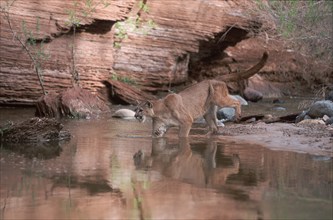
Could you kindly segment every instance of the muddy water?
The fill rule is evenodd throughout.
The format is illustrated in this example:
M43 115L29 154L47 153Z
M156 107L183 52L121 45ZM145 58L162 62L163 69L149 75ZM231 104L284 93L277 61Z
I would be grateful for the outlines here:
M66 129L70 130L73 136L71 141L63 144L61 155L48 160L36 159L29 159L1 148L1 191L1 219L247 219L332 219L332 158L291 152L273 151L260 146L236 143L231 137L216 141L198 135L189 139L180 139L171 137L153 140L150 136L150 123L141 124L134 121L125 121L113 119L102 119L87 121L63 121ZM32 109L0 109L0 121L11 120L17 121L32 117L33 113Z

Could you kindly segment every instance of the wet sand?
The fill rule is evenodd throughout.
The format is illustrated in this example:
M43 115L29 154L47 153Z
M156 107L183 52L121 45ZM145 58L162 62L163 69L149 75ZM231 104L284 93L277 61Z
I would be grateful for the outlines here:
M333 127L324 125L316 124L303 125L299 124L276 123L268 124L261 122L257 123L244 125L231 124L221 129L223 134L232 138L238 141L253 142L261 145L273 150L278 150L293 151L297 152L328 156L333 157Z

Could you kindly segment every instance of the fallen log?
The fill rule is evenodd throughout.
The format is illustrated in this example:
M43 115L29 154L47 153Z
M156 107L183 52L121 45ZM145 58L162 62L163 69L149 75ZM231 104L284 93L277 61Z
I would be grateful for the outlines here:
M278 122L285 123L295 123L296 117L300 114L298 113L294 113L292 114L286 115L278 117L272 117L274 116L267 117L267 115L260 114L256 115L252 115L243 117L240 119L240 122L246 122L250 121L251 122L258 121L262 121L268 124L269 123L274 123Z

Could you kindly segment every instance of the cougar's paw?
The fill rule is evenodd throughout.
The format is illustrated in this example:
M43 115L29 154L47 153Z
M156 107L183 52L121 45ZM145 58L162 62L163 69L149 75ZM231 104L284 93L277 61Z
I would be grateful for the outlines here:
M218 129L217 130L213 130L207 131L209 132L205 135L208 137L216 135L221 135L224 133Z
M159 130L155 130L154 133L154 135L158 137L159 136L161 135L161 131Z
M162 126L163 127L160 127L153 132L154 136L156 137L160 137L164 135L166 131L166 128Z

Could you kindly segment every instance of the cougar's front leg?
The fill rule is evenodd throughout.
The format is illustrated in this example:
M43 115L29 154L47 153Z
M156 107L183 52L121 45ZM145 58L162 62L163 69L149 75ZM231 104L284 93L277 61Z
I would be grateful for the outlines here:
M241 105L239 101L237 101L234 103L234 107L236 111L236 121L239 121L241 118Z
M173 112L177 119L179 123L179 137L188 137L192 126L193 120L189 113L183 108L181 108L180 112Z
M155 118L153 118L153 123L152 136L155 137L163 137L166 132L168 128L168 127L164 122L159 119Z
M182 97L177 94L172 95L174 96L169 96L169 98L165 103L166 106L169 110L172 116L176 122L179 126L179 137L188 137L193 121L192 117L183 104Z

